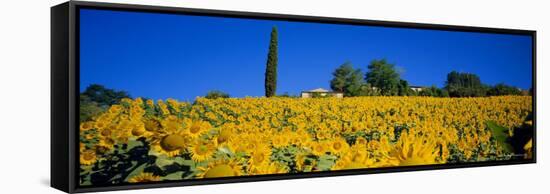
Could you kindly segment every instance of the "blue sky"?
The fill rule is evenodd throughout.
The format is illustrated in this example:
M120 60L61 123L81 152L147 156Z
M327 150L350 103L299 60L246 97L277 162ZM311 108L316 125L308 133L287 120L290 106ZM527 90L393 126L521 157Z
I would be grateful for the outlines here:
M299 94L300 91L318 88L330 88L329 82L335 68L347 61L352 62L355 67L366 71L368 64L375 59L384 59L401 69L401 76L412 85L429 86L434 85L443 87L448 72L453 70L478 74L485 84L504 83L526 89L531 88L532 76L532 42L529 36L495 34L362 26L229 18L167 14L81 9L80 15L80 91L84 90L89 84L96 83L111 88L128 91L133 97L145 97L155 99L167 99L192 100L197 96L205 95L209 90L222 90L234 97L260 96L264 94L264 78L271 28L277 26L279 33L278 93Z

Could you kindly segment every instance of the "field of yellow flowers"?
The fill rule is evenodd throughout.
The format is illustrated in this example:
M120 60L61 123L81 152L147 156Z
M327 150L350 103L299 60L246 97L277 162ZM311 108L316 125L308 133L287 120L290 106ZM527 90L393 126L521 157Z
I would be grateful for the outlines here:
M316 98L310 99L288 98L239 98L213 99L197 98L193 104L174 100L158 101L135 99L125 99L118 105L111 106L107 111L80 125L80 185L98 185L205 178L283 173L295 173L352 169L505 160L514 156L501 146L488 127L488 123L502 128L511 129L533 125L527 117L532 113L532 98L528 96L504 96L499 97L467 98L396 97ZM531 148L525 144L526 153Z

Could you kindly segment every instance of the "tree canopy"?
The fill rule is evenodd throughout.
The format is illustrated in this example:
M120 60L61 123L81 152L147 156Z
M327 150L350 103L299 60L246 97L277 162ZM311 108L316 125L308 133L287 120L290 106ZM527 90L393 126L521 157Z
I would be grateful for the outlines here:
M211 99L224 98L229 98L230 96L229 94L222 91L216 90L211 90L213 91L209 91L206 95L205 98Z
M512 95L522 95L522 91L519 89L515 87L507 85L503 83L499 83L492 87L488 90L487 95L493 96Z
M368 67L368 71L366 74L365 79L367 83L371 84L371 86L375 87L380 90L381 94L387 96L398 95L398 90L400 82L400 76L395 69L394 65L387 63L385 59L380 60L373 60Z
M363 74L360 69L354 69L353 65L348 61L337 68L332 74L333 78L330 83L332 91L343 92L345 96L357 96L361 95L362 91L364 88L365 83L363 79Z
M488 89L488 86L483 85L480 79L477 75L470 73L460 73L456 71L452 71L447 75L447 79L445 88L449 93L450 97L474 97L485 96Z
M124 98L130 98L130 96L127 92L110 89L98 84L92 84L87 87L85 91L80 94L79 99L79 121L86 121L104 111L108 108L107 107L112 105L117 104Z
M125 91L119 91L107 88L102 85L96 84L90 84L81 95L87 96L86 100L87 99L91 101L95 102L100 106L110 106L114 104L118 104L122 98L131 98L129 94Z
M278 56L277 52L278 48L278 32L276 27L275 26L272 28L268 56L266 65L265 80L265 96L267 97L271 97L276 95L277 81L277 72Z

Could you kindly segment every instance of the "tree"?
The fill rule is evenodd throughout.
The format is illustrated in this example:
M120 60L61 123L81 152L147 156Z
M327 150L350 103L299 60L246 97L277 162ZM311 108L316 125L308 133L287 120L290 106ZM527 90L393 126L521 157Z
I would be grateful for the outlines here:
M84 92L80 93L79 100L79 120L82 122L87 121L105 111L109 106L120 103L123 98L131 98L127 92L123 91L118 91L111 89L105 88L104 86L97 84L91 84L86 88Z
M418 93L419 96L424 96L441 97L449 97L449 96L448 92L444 89L439 88L434 85L430 86L432 87L424 88L419 92Z
M337 68L333 73L333 78L330 83L331 89L335 91L344 93L345 96L357 96L361 94L361 90L363 89L364 81L362 77L362 73L360 69L354 69L352 63L346 62Z
M365 81L380 90L381 94L386 96L397 95L398 93L398 86L400 82L400 76L395 69L393 64L389 64L384 60L373 60L368 67L368 71L365 76Z
M522 95L522 91L519 89L515 87L507 85L503 83L500 83L489 89L490 90L486 93L490 96L494 96L511 95Z
M401 79L399 82L398 87L398 95L401 96L407 96L411 95L412 91L409 86L408 82L405 80Z
M106 88L102 85L96 84L92 84L87 87L85 91L80 94L82 95L80 96L85 95L87 100L95 102L100 106L111 106L111 105L120 103L121 99L126 98L131 98L129 94L125 91L118 91L111 89Z
M461 73L453 71L447 75L447 79L445 88L448 92L451 97L476 97L485 96L488 89L488 87L482 83L480 79L477 75L469 73Z
M84 95L80 95L79 100L80 101L79 106L79 118L80 122L83 122L91 120L94 116L98 115L107 109L105 108L107 107L102 107L97 104L99 103L90 100L88 96Z
M278 44L278 32L276 27L274 26L272 29L271 34L271 38L269 48L268 56L266 65L265 80L265 95L266 97L270 97L275 96L276 92L277 82L277 68L278 58L277 54Z
M210 99L225 98L229 98L230 96L230 95L222 91L217 90L213 90L208 92L207 93L205 97L206 98Z
M346 62L338 67L332 74L334 78L330 81L330 85L332 90L338 92L345 92L346 84L351 73L354 72L354 68L350 62Z
M358 96L378 96L380 95L380 91L377 89L373 87L368 83L363 83L362 85L359 93Z
M357 69L353 71L346 80L345 91L345 96L347 92L347 96L358 96L362 95L363 91L361 90L365 89L362 87L366 84L365 83L363 79L363 74L360 69Z

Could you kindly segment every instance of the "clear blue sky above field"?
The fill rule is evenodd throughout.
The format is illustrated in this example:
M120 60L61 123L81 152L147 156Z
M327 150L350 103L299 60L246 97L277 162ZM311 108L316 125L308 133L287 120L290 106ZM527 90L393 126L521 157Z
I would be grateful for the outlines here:
M352 62L355 67L366 71L368 64L375 59L386 59L397 66L403 78L413 85L443 87L448 72L453 70L478 74L485 84L504 83L526 89L531 87L532 80L531 39L527 36L393 28L245 19L97 10L83 9L80 16L80 91L84 90L89 84L96 83L111 88L128 91L133 97L146 97L156 99L174 98L181 100L192 100L197 96L205 95L209 90L222 90L235 97L264 95L264 75L271 30L276 25L279 31L278 93L298 94L302 91L321 87L330 89L329 81L335 68L347 61Z

